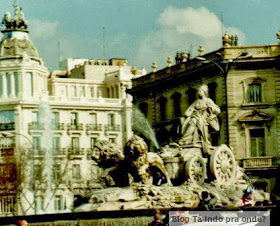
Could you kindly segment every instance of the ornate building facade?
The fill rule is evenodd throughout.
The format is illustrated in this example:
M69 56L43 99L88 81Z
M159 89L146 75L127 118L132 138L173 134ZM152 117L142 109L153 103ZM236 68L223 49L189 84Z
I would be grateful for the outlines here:
M131 87L131 78L142 71L131 73L131 67L126 65L126 59L96 60L71 60L71 66L64 64L63 71L56 71L49 73L32 42L29 40L27 23L20 8L15 4L15 17L6 14L3 21L5 27L2 31L3 39L0 44L0 179L0 216L69 212L73 210L75 197L82 196L89 190L99 185L95 183L99 176L99 169L91 158L91 151L96 139L107 139L121 148L132 134L131 125L132 97L126 93L126 89Z
M202 84L208 85L210 98L222 109L218 119L222 127L219 132L210 130L210 139L215 146L225 143L232 147L235 156L244 167L247 175L251 177L256 188L261 188L270 192L274 185L276 169L280 162L280 141L279 136L280 122L279 104L280 98L279 93L280 59L280 44L257 46L238 46L236 42L231 42L229 35L225 34L223 38L223 47L211 53L203 54L203 49L200 45L198 56L192 59L188 59L188 54L184 52L176 55L176 64L172 65L172 60L168 56L166 68L157 70L156 62L153 63L152 72L144 76L133 79L133 88L129 91L133 96L135 105L141 110L155 130L158 141L163 145L168 142L177 141L180 137L181 118L186 110L196 98L198 87Z

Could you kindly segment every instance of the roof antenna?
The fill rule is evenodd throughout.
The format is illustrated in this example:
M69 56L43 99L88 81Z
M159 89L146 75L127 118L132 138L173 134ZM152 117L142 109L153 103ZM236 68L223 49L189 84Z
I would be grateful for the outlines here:
M103 60L105 60L106 54L106 27L104 27L106 26L102 27L103 41Z

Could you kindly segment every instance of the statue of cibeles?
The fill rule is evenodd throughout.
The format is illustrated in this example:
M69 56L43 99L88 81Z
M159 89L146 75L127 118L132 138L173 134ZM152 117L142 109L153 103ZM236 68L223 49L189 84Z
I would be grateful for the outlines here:
M186 145L193 145L201 143L204 153L210 154L210 150L209 148L211 145L209 138L208 126L211 126L217 132L220 128L217 116L220 112L220 108L215 104L213 100L208 97L208 85L201 85L198 90L198 99L186 110L185 114L186 118L183 123L181 132L183 137L179 140L179 144L183 146Z

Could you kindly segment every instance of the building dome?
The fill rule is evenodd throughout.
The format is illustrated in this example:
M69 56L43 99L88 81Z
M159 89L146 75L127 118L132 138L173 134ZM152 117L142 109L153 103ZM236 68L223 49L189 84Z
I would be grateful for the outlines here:
M5 57L22 56L26 56L39 58L39 56L37 50L31 41L28 39L27 38L19 39L15 37L11 37L13 38L4 38L0 44L0 57Z
M3 34L3 39L0 43L0 58L23 56L34 57L39 58L38 52L34 45L29 39L28 32L29 34L28 26L28 22L25 18L24 14L19 6L15 4L14 7L15 11L15 15L12 19L10 12L6 12L3 18L2 24L5 28L1 31Z

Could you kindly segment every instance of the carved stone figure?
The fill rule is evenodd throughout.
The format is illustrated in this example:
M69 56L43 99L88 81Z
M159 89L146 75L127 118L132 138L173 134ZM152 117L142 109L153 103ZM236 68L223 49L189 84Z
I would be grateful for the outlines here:
M103 175L102 178L104 181L105 185L110 186L123 186L128 185L123 183L123 181L119 181L124 177L119 178L120 174L121 174L120 169L124 167L120 167L121 161L124 160L124 156L122 150L120 150L117 146L113 145L108 141L104 140L97 140L94 147L92 154L92 159L97 162L98 166L104 169Z
M208 85L201 85L198 90L198 94L199 98L186 110L185 114L186 118L182 126L182 132L181 130L183 136L179 142L179 144L183 146L188 145L195 145L202 142L203 151L207 153L211 153L209 148L211 145L209 138L208 126L211 126L214 130L218 131L220 127L218 121L217 116L220 112L220 108L208 97Z
M144 184L150 183L148 178L153 179L152 183L157 185L161 184L161 180L166 180L168 185L172 185L171 181L165 168L164 163L160 156L156 153L148 152L148 148L146 142L140 137L134 134L131 139L127 143L125 147L125 160L127 164L129 171L136 181L140 180ZM161 178L162 175L166 178Z
M13 20L12 20L10 12L6 12L2 20L2 24L6 26L7 29L11 29L13 26Z
M127 143L125 148L124 155L121 150L114 145L107 141L103 140L97 140L92 155L92 159L96 161L98 165L104 169L103 177L102 177L105 181L105 185L110 186L118 186L123 187L129 185L129 174L133 177L133 182L147 184L152 184L161 185L165 180L168 185L172 185L162 159L158 154L149 152L146 143L143 139L138 136L134 135Z
M22 28L27 29L28 23L26 19L25 18L24 14L21 9L18 5L14 5L15 11L15 17L14 19L15 23L15 27L18 28Z
M27 29L28 27L28 22L25 18L24 14L19 6L15 4L14 6L15 12L15 17L13 18L11 18L11 16L10 12L6 12L3 18L2 23L4 26L5 24L6 29Z

